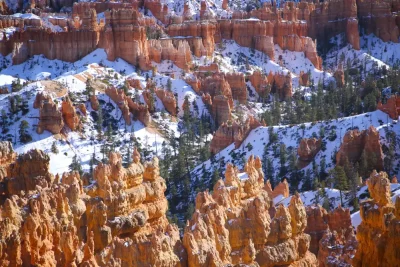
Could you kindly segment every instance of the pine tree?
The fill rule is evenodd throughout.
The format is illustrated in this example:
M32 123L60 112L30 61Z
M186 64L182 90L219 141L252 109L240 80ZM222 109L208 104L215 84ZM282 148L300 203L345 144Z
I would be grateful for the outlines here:
M333 179L335 183L336 188L339 190L340 194L341 205L343 206L343 193L342 191L348 190L348 179L346 176L346 174L344 168L340 166L336 166L333 170Z
M52 144L51 148L51 152L55 154L58 154L59 152L58 148L57 147L56 141L55 140Z
M280 146L280 166L281 164L280 171L280 177L282 177L287 173L286 164L287 158L287 154L286 147L284 143L283 142Z
M83 173L83 172L81 164L79 160L78 159L77 155L75 154L70 165L69 166L69 170L72 171L77 171L81 176Z
M32 137L29 134L27 130L29 128L29 124L26 120L22 120L19 127L19 138L21 143L27 143L31 141L32 141Z

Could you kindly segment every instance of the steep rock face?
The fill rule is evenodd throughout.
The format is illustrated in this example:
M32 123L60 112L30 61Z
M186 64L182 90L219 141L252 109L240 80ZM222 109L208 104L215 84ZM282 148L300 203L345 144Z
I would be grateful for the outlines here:
M238 100L240 104L246 104L247 100L247 88L245 82L244 74L242 73L227 73L225 76L226 80L228 83L230 87L232 92L232 96L234 100Z
M96 49L99 41L100 35L97 23L97 16L95 10L86 10L82 22L83 29L79 31L73 29L71 25L71 31L53 32L44 30L40 24L42 20L34 20L39 22L39 24L24 28L23 25L18 26L24 29L17 31L7 39L3 38L0 42L0 52L4 55L12 54L12 58L13 64L20 64L33 55L37 55L41 54L50 59L58 59L71 62L77 61L85 55ZM93 21L95 21L96 26L85 24ZM29 40L36 40L33 42Z
M126 80L130 87L134 88L135 89L141 90L143 89L141 83L139 79L128 79Z
M303 264L303 266L317 266L316 257L308 251L309 236L303 233L307 223L305 209L299 197L294 196L288 208L281 205L277 208L276 215L271 219L268 211L272 204L267 192L263 189L264 185L260 159L251 157L246 164L244 173L239 173L237 169L228 163L225 176L225 181L219 180L214 187L212 195L208 192L199 193L196 198L196 210L192 218L186 226L183 241L184 245L187 250L189 266L221 266L227 264L246 264L252 266L270 266L286 264ZM243 181L238 178L247 176Z
M35 108L39 108L39 121L38 125L36 129L37 133L41 134L46 130L52 133L52 134L56 134L60 133L64 125L63 115L56 104L52 100L51 96L40 91L36 96L33 106Z
M192 65L192 55L191 51L190 46L187 40L177 39L166 39L156 40L152 39L154 40L149 40L149 59L159 63L163 60L170 60L174 62L178 67L188 71Z
M299 85L304 86L308 86L309 84L309 78L310 78L308 73L304 73L303 71L300 71L299 78Z
M195 45L192 50L195 56L199 57L202 56L210 56L214 51L215 42L214 37L216 29L216 24L208 21L203 22L193 21L187 21L182 24L174 24L170 25L167 29L167 33L172 37L178 36L182 36L201 37L201 44Z
M37 186L43 188L50 187L54 180L54 176L49 173L49 164L50 160L49 156L40 150L34 149L25 154L19 155L16 161L10 166L10 170L9 177L5 180L6 186L6 195L9 196L15 195L19 195L24 191L29 192L27 191L35 190Z
M386 173L382 172L378 173L374 171L367 181L368 190L372 199L362 202L360 205L361 224L357 227L357 239L359 246L352 262L353 266L396 266L400 263L397 249L400 235L400 231L398 226L400 222L400 198L396 199L395 205L393 205L390 195L390 182Z
M269 82L268 81L267 76L259 71L260 70L255 70L249 77L249 79L252 85L255 89L257 93L261 96L268 96L271 90L271 86Z
M90 95L90 100L91 108L96 111L98 110L100 105L96 95L95 94L91 94L93 95Z
M317 255L318 254L319 266L346 266L351 264L351 259L353 258L358 245L355 236L353 228L351 224L350 211L341 207L339 207L328 213L325 209L318 205L306 207L307 215L307 227L305 230L311 237L310 251Z
M144 23L140 13L136 10L130 9L112 9L112 10L104 12L106 23L99 46L105 49L109 60L114 60L119 57L134 65L146 70L150 69L148 44L146 36L146 28L140 25Z
M357 1L358 10L358 14L360 19L360 24L365 30L367 35L373 33L380 38L385 42L391 41L398 43L400 21L396 18L400 10L397 1L373 1L369 0L367 1Z
M315 156L319 151L321 147L321 140L319 139L313 138L309 139L307 138L303 138L300 142L299 146L297 150L297 154L299 155L299 162L300 168L304 168L306 166L313 160Z
M274 58L274 44L278 44L283 49L300 52L304 52L307 57L317 69L321 69L322 65L322 60L318 55L316 49L316 44L311 38L307 37L307 24L299 21L284 21L279 18L280 12L276 10L272 11L267 8L269 12L277 12L274 17L270 14L265 17L263 11L258 12L254 11L250 13L246 13L234 12L232 20L218 20L218 23L215 38L216 42L220 42L222 38L236 41L239 45L259 50L265 53L272 59ZM246 20L242 18L249 18L251 17L257 17L262 20Z
M231 119L232 114L232 110L229 98L223 95L217 95L213 98L212 103L212 112L213 118L217 125L218 125Z
M145 0L144 3L144 7L150 10L153 15L164 24L169 24L171 18L170 17L170 12L167 5L163 4L160 0Z
M270 84L272 84L271 91L273 93L274 93L278 94L279 98L283 100L284 99L291 98L293 93L292 90L292 81L290 72L289 71L286 75L283 73L274 73L270 72L267 78Z
M358 20L354 18L347 20L346 31L346 36L347 42L351 44L355 50L360 50L360 40L358 29Z
M16 158L16 154L13 149L11 142L5 141L1 141L0 144L0 183L6 177L7 177L10 171L10 164L14 162Z
M372 125L366 130L360 132L357 130L351 130L347 132L343 138L343 141L341 145L339 150L336 155L336 162L340 165L344 165L346 157L350 162L356 162L360 160L362 153L365 153L369 164L374 168L381 170L383 169L383 154L379 139L379 133Z
M62 115L66 125L73 131L80 129L81 125L80 124L80 120L75 108L72 102L69 98L70 97L65 97L62 103L61 110Z
M163 194L166 188L165 182L159 175L158 159L154 158L151 162L140 164L140 154L135 150L133 154L133 161L128 168L122 167L121 155L114 153L110 153L109 164L99 164L94 171L94 180L91 186L84 188L78 172L65 173L62 178L53 176L48 173L49 157L39 150L33 150L21 156L11 165L10 177L4 182L7 184L6 199L1 207L0 228L0 266L7 266L128 266L132 267L147 266L171 266L178 267L187 265L185 251L179 239L178 227L168 223L165 213L167 209L167 201ZM1 153L1 163L6 161Z
M391 96L384 105L380 101L378 104L377 109L378 109L386 113L390 116L390 118L397 120L400 115L400 97L396 96Z
M345 83L344 74L343 68L341 64L340 64L338 68L334 73L334 77L336 81L336 85L341 88L342 87L343 87Z
M252 116L249 116L244 123L239 121L227 122L223 122L218 129L214 134L210 144L210 151L215 154L222 150L231 144L235 142L235 147L238 148L246 138L250 132L252 130L262 125L260 122Z
M123 90L119 90L114 87L107 87L105 91L106 95L110 97L117 105L121 111L126 124L131 126L131 121L129 109L128 104L128 98L125 94Z
M176 116L177 102L175 97L172 91L160 89L157 89L156 92L157 97L161 100L165 108L172 116Z

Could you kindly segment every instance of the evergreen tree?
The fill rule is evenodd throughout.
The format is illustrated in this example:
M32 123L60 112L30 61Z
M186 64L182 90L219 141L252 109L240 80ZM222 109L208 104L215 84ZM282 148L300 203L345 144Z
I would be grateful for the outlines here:
M58 154L59 152L58 148L57 147L56 141L55 140L52 144L51 148L51 152L55 154Z
M348 190L348 179L346 176L346 175L345 171L343 167L337 165L333 170L333 178L335 185L335 187L339 190L340 194L340 199L342 207L343 205L343 191Z
M287 172L286 166L287 156L286 146L283 142L280 146L280 177L283 177Z
M27 143L33 140L31 136L28 132L29 124L26 120L22 120L19 126L19 139L21 143Z
M69 166L69 170L72 171L77 171L81 176L83 173L83 172L81 164L79 160L78 159L77 155L75 154L70 165Z

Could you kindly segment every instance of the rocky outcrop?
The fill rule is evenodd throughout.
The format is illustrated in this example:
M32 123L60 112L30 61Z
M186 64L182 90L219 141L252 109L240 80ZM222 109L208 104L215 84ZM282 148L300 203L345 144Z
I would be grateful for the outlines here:
M192 52L189 44L187 40L177 39L176 40L170 39L153 40L149 40L149 59L161 64L161 60L171 60L175 65L184 70L187 71L191 68L192 64Z
M400 10L397 1L373 1L369 0L367 1L357 1L358 13L360 24L364 29L366 34L374 34L380 38L385 42L393 41L397 43L399 36L399 29L400 23L398 19L398 15Z
M228 73L224 76L229 85L231 89L232 95L233 100L237 100L240 104L246 104L247 102L247 88L245 82L245 78L243 73Z
M73 131L78 130L81 128L80 119L72 102L69 98L68 96L63 99L61 109L62 116L64 120L66 125Z
M355 163L359 161L363 153L364 153L367 161L370 168L374 169L383 170L383 154L379 139L380 137L379 133L372 125L368 129L361 132L357 130L351 130L347 132L343 138L343 142L342 143L339 150L336 155L336 162L340 165L344 165L347 157L349 162Z
M172 37L179 36L179 37L186 36L190 36L190 39L194 39L191 37L200 37L199 41L192 42L191 50L192 50L194 55L198 57L203 56L211 56L214 51L215 42L214 37L216 29L216 24L209 21L200 22L198 21L187 21L181 24L174 24L170 25L167 29L167 33Z
M40 150L34 149L25 154L19 155L16 160L10 167L9 177L5 180L6 188L6 195L11 197L13 195L20 195L34 190L38 187L43 188L47 188L51 186L54 180L54 176L49 173L49 167L50 157Z
M234 265L245 264L252 266L271 266L288 264L310 266L317 265L315 256L308 251L310 237L304 232L307 222L305 209L298 194L293 197L288 208L282 205L278 206L275 216L271 218L268 211L272 204L267 192L263 189L264 185L260 159L250 157L245 165L243 173L239 173L236 167L228 164L225 175L225 181L220 180L216 183L212 195L208 192L199 193L196 198L196 210L186 227L183 239L184 246L187 250L189 266L220 266L228 264Z
M99 109L100 105L100 104L95 93L91 95L90 96L90 100L91 108L96 111Z
M399 264L399 259L397 251L400 234L399 235L400 213L400 198L396 198L395 204L393 204L390 195L390 182L386 173L382 172L378 173L374 171L367 180L368 190L372 199L360 203L360 209L361 223L357 228L357 240L359 243L358 249L352 262L353 266L395 266Z
M310 251L316 255L318 254L319 266L344 266L351 265L351 259L353 258L358 245L355 236L353 228L351 224L350 211L339 206L339 207L328 213L325 209L318 205L306 207L307 217L307 227L304 231L311 236Z
M394 95L390 97L385 104L381 104L383 103L379 102L377 108L378 109L388 114L392 119L397 120L400 115L400 97Z
M33 106L35 109L39 109L39 122L36 129L37 133L41 134L46 130L54 134L59 134L64 126L63 114L59 109L57 105L53 101L50 95L43 92L39 92L36 96Z
M167 203L164 193L166 187L164 179L159 176L158 158L141 165L138 150L133 151L132 163L126 168L122 167L121 155L112 152L109 157L109 164L99 164L94 170L92 185L84 188L78 172L65 173L62 178L49 175L49 157L39 150L33 150L21 156L11 164L10 176L6 180L6 198L1 207L0 228L0 265L21 266L33 265L42 266L187 266L186 255L179 237L179 232L177 227L169 223L166 217ZM6 161L1 153L1 163Z
M299 76L299 85L302 86L308 86L309 84L309 78L310 78L308 73L303 72L305 71L300 71Z
M356 50L360 50L360 38L358 30L358 20L354 18L352 18L347 20L346 31L346 38L348 43L352 45L352 47Z
M172 116L176 116L177 104L176 98L175 97L172 91L160 89L158 89L155 91L157 96L162 102L165 108Z
M310 139L306 138L302 138L300 142L299 146L297 150L297 153L299 157L299 168L303 168L309 164L314 158L321 148L321 141L320 139L312 138Z
M232 113L232 108L231 103L229 98L223 95L216 95L212 100L212 108L211 106L212 111L212 115L215 122L218 126L224 122L225 122L231 119Z
M110 97L119 108L121 111L123 119L124 117L125 122L127 125L131 125L130 110L129 112L128 102L128 98L125 94L123 90L119 90L114 87L107 87L105 91L106 95Z
M11 142L5 141L1 141L0 144L0 182L9 175L10 171L10 164L14 162L16 158L16 154L13 149Z
M259 96L262 96L267 97L271 90L271 85L268 80L266 75L261 72L262 71L256 70L249 76L249 79L252 85L255 89Z
M345 79L343 78L345 78L343 68L341 64L340 63L338 68L334 73L334 77L336 81L336 85L341 88L343 87L345 83Z
M133 89L143 90L141 82L139 79L127 79L126 81L130 87L135 88Z
M251 131L252 130L262 125L259 121L252 116L249 116L244 123L236 120L232 122L230 121L222 123L218 129L214 134L210 144L210 149L211 153L215 154L222 150L231 144L235 142L235 148L238 148L246 138Z
M267 77L269 83L272 84L271 88L271 92L277 94L280 99L286 99L291 98L293 93L292 90L292 80L290 72L286 74L282 73L274 73L270 72Z
M284 198L290 197L289 196L290 192L289 191L289 185L285 177L283 180L284 181L279 182L278 185L275 186L273 190L269 181L269 179L265 185L264 189L268 192L269 195L272 199L280 195Z

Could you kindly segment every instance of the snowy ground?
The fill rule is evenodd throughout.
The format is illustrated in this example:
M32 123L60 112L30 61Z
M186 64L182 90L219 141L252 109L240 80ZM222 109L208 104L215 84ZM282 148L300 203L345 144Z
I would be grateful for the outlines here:
M366 73L374 67L384 67L382 66L390 67L400 64L400 43L384 42L373 34L360 37L360 50L353 49L351 45L344 43L344 35L339 35L331 39L331 43L335 45L328 53L325 63L328 68L334 70L340 63L346 68L350 63L350 67L358 67L362 66Z
M334 120L311 123L306 123L302 125L286 126L273 126L273 132L278 135L278 148L281 143L285 144L288 151L297 150L300 140L304 138L320 137L321 127L325 132L324 136L321 141L325 144L326 149L319 152L315 158L315 162L321 162L321 158L325 158L327 169L328 170L334 166L332 159L336 152L339 148L345 133L352 128L358 128L360 131L368 128L371 124L379 131L381 139L381 145L386 143L385 134L389 129L400 135L400 123L389 118L387 114L378 110L376 111L358 115ZM235 149L233 144L229 146L217 154L214 161L209 160L198 166L193 171L195 177L201 177L200 173L203 167L207 170L218 168L219 164L224 165L229 162L231 162L242 167L243 163L242 157L246 159L251 155L258 156L262 158L265 146L267 146L268 156L273 162L273 166L275 177L278 175L280 167L279 153L274 155L274 146L269 144L269 127L259 127L250 133L239 148ZM397 160L396 165L397 176L400 176L399 160ZM306 167L303 170L311 169L311 164ZM329 136L337 135L334 139Z
M19 77L21 82L32 81L20 91L5 95L0 95L0 110L9 111L9 96L19 96L27 101L29 111L26 115L17 114L4 139L12 139L14 148L19 154L34 148L39 148L51 154L50 170L54 173L62 173L67 171L74 155L78 155L84 170L88 170L91 157L94 153L98 161L104 157L100 151L101 144L96 138L95 122L91 114L92 110L90 106L86 101L87 113L82 133L74 132L69 132L66 138L59 135L53 136L48 132L38 135L35 129L38 122L39 111L33 108L33 104L37 91L49 91L39 80L49 79L58 82L58 88L65 88L78 96L78 101L85 102L86 98L82 94L86 86L86 79L90 78L98 80L106 79L109 84L116 86L123 84L126 78L141 79L142 87L146 87L145 76L152 76L151 72L144 73L140 76L132 66L119 58L113 63L107 60L104 50L97 49L82 59L74 63L70 63L57 60L49 60L41 56L35 56L22 64L18 65L11 65L9 57L0 58L3 68L0 73L0 85L10 86L15 77ZM178 132L177 127L178 122L169 115L161 116L161 112L168 114L160 100L156 97L156 112L154 120L161 129L158 130L152 127L146 127L138 121L134 122L132 126L126 126L116 105L102 91L97 91L97 96L103 107L107 109L107 113L117 122L114 139L120 143L116 148L126 155L126 147L129 139L133 134L143 146L148 148L154 155L158 155L162 144L165 140L160 132ZM178 105L181 107L186 96L192 101L196 101L201 113L208 113L200 97L181 79L171 79L173 92L178 95ZM20 143L17 138L19 126L22 120L28 121L30 127L28 131L34 140L27 144ZM165 88L169 77L157 72L155 79L158 88ZM61 103L62 98L68 91L59 89L60 95L53 94L53 99ZM51 146L55 141L59 150L58 154L51 153ZM171 63L165 62L157 65L160 70L167 69ZM142 102L144 102L142 91L138 90Z

